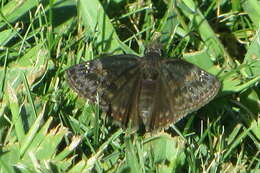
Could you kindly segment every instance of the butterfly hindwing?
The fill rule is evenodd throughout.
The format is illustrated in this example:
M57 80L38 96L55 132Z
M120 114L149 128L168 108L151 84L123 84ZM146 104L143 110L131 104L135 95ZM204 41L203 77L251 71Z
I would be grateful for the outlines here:
M116 85L116 89L112 89L108 88L108 90L104 93L104 97L107 99L110 104L110 113L112 117L124 127L129 127L137 129L139 127L140 123L140 118L138 114L138 101L139 97L138 96L140 84L140 81L138 73L140 73L139 68L136 68L130 71L129 71L123 76L117 80L114 81L112 85L115 87ZM125 78L126 79L121 79L121 78Z
M151 118L149 124L146 124L146 129L147 131L151 131L159 129L166 127L171 123L175 121L176 118L179 118L173 115L175 115L171 107L171 97L169 94L169 89L168 89L165 81L160 77L158 80L155 94L154 105L152 109Z

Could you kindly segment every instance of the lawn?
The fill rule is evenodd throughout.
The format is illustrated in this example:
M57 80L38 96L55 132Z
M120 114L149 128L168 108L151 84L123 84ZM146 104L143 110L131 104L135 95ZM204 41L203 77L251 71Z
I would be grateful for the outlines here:
M69 173L80 172L161 173L183 172L198 173L205 172L220 173L256 173L260 172L260 32L260 2L256 0L242 0L224 1L211 0L207 1L183 0L80 0L25 0L21 1L3 0L1 4L0 17L0 159L0 173L69 172ZM163 44L163 55L168 58L179 58L192 63L217 77L221 83L221 88L217 96L209 104L190 114L177 123L172 125L167 129L151 133L140 131L134 132L129 129L122 129L96 105L77 95L69 86L66 79L66 69L76 64L106 55L126 54L144 55L145 47L158 38Z

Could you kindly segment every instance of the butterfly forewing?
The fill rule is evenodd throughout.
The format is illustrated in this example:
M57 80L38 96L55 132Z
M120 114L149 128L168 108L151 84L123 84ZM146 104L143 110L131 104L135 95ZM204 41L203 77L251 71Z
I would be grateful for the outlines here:
M165 61L163 65L165 69L164 68L163 78L168 82L166 83L168 90L168 94L172 97L170 102L173 113L174 111L174 116L178 116L182 117L189 113L198 109L206 104L216 96L220 87L220 84L216 77L199 68L192 64L182 60L169 60ZM175 119L176 122L179 119Z
M125 78L124 74L136 67L139 60L137 56L131 55L115 55L117 56L112 56L96 59L79 64L72 67L67 70L68 82L73 89L81 96L88 99L94 103L97 101L97 95L99 96L99 100L102 107L106 107L106 112L108 108L109 100L102 99L105 92L107 97L113 93L109 94L108 95L107 91L112 91L117 89L121 87L119 83L117 82L117 86L113 85L116 83L113 81L117 81L121 79L121 83Z

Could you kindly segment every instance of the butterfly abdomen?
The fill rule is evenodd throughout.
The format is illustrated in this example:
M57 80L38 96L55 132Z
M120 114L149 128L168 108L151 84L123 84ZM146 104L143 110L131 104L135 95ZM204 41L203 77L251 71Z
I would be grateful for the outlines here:
M138 109L139 115L143 122L143 124L148 125L150 124L151 116L153 109L153 105L155 101L156 93L155 95L156 87L157 86L156 83L157 83L156 80L143 80L142 79L140 88L141 87L140 91Z

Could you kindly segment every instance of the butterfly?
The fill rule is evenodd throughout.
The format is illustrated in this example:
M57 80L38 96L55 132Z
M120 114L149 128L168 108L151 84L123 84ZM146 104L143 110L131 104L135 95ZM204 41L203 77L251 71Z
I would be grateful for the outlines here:
M115 121L120 123L124 127L138 128L144 124L146 131L152 131L168 127L171 124L175 123L190 113L197 110L212 100L217 94L220 88L220 83L217 78L200 68L190 63L180 59L175 59L163 58L161 55L161 47L156 45L150 46L145 53L144 57L140 57L135 55L130 54L107 56L92 60L70 67L66 72L69 85L81 96L89 100L93 103L99 103L103 111L110 115Z

